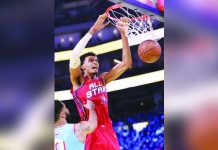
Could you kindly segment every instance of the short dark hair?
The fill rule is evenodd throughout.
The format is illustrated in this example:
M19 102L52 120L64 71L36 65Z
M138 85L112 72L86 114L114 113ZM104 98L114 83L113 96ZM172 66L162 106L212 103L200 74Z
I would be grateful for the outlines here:
M60 114L63 108L63 104L58 100L55 100L55 122L58 121L58 120L60 116Z
M80 57L81 64L83 64L85 60L86 57L89 56L98 56L94 53L92 52L88 52L80 56Z
M91 56L98 56L94 53L92 52L88 52L80 56L81 66L84 62L86 57ZM81 71L84 75L84 72L82 68L81 67Z

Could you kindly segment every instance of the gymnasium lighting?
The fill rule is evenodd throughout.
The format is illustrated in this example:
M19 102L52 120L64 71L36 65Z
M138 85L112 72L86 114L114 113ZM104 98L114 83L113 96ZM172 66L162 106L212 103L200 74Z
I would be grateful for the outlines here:
M114 41L103 44L100 45L87 48L85 48L82 54L86 53L87 52L93 52L98 55L98 54L102 54L114 51L121 49L122 49L122 42L121 40L118 40ZM68 50L66 51L56 52L55 55L55 62L67 60L69 60L70 56L71 56L72 50ZM129 45L131 46L139 44L143 41L150 39L150 35L151 36L149 33L145 33L145 34L139 36L134 40L129 39ZM153 33L157 39L160 39L164 37L164 28L160 28L153 31Z
M129 77L122 79L120 79L113 81L107 85L107 92L110 92L125 89L142 85L144 85L161 81L165 80L164 79L164 70L160 70L158 71L157 71L140 75ZM73 97L70 92L70 90L65 90L63 91L59 91L55 92L55 99L60 100L68 100L73 99Z

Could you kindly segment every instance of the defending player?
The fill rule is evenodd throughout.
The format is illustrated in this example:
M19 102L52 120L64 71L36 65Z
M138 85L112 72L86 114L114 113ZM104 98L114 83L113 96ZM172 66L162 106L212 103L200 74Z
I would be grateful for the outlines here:
M99 16L98 20L96 22L91 28L87 34L81 39L74 49L70 59L70 75L72 86L71 93L73 94L74 100L80 113L81 120L87 120L89 112L83 105L86 104L86 99L89 99L94 102L96 106L95 109L97 114L98 122L98 126L91 134L87 134L86 138L85 149L88 150L116 150L120 149L115 133L112 126L112 122L109 116L108 109L108 98L106 88L106 84L116 79L128 69L132 65L132 60L129 46L128 41L123 28L121 28L122 24L117 25L117 27L120 32L122 40L123 47L122 52L122 61L113 67L109 72L105 72L98 75L99 65L97 55L91 52L85 54L80 57L81 52L86 46L88 42L91 38L93 34L100 30L104 28L108 23L104 24L106 18L106 14L104 14Z
M97 124L97 117L94 108L95 104L88 100L87 99L87 104L83 106L87 107L89 110L90 119L87 121L82 121L76 124L68 124L66 119L67 119L70 114L69 115L69 111L65 105L65 104L57 100L55 100L55 150L84 150L85 137L86 135L87 134L91 132L96 128Z

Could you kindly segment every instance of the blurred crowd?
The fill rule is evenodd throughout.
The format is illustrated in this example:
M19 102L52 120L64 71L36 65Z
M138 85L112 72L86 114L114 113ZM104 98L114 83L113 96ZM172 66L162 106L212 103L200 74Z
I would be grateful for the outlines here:
M117 135L118 140L120 144L120 149L123 150L163 150L164 148L164 118L163 114L159 115L150 115L146 116L143 114L138 114L138 115L124 119L118 120L114 125L115 131ZM133 126L137 124L137 123L141 123L144 122L146 126L136 127Z

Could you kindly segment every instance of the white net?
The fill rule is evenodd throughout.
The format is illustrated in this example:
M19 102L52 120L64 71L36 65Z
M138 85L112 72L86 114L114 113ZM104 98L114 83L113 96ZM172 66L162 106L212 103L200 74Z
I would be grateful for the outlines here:
M144 35L145 33L150 34L150 39L155 40L157 40L157 37L154 36L152 24L154 20L153 18L140 13L131 9L125 8L127 7L118 7L115 9L110 9L108 12L108 19L115 27L117 23L117 22L121 21L120 18L120 17L124 17L128 18L128 22L126 23L127 25L123 27L125 30L126 34L129 38L133 40L138 40L134 37L137 37L141 35Z

